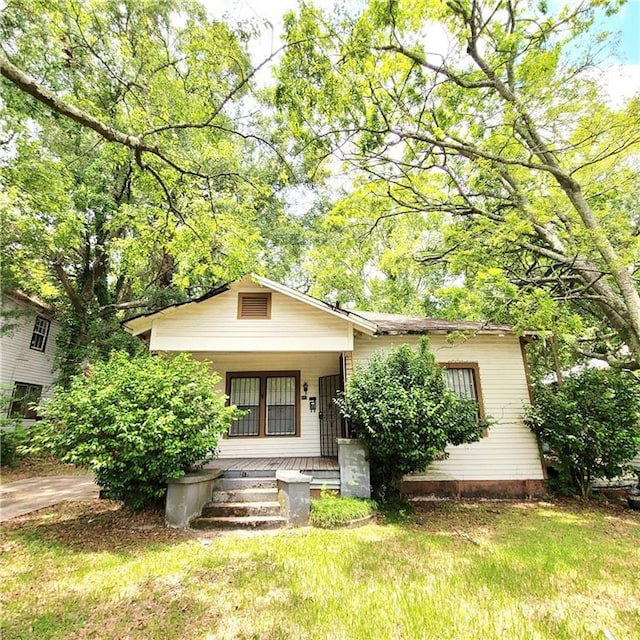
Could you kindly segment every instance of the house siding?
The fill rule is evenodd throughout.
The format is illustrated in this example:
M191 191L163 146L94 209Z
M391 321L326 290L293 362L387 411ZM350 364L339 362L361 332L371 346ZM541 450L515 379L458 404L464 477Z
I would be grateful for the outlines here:
M476 443L447 448L449 458L434 463L424 472L410 475L406 480L419 481L543 480L543 472L537 442L534 436L522 421L523 407L529 403L528 388L518 339L512 335L477 335L449 345L446 335L430 335L433 352L438 362L478 362L485 413L494 421L489 430L488 435ZM371 338L356 335L353 357L354 367L365 364L374 353L386 351L395 346L403 344L417 345L420 336L383 336Z
M272 292L270 319L237 319L238 292L264 292L265 288L235 283L230 290L203 302L173 309L161 314L153 321L149 349L157 351L219 352L224 351L247 352L265 351L274 352L284 351L288 352L351 351L353 347L353 332L351 323L277 292Z
M59 324L43 312L39 312L27 303L3 296L2 305L3 312L9 312L9 318L3 313L0 319L2 326L0 333L0 383L10 394L16 382L43 385L42 399L50 398L53 390L55 350ZM35 319L37 314L50 319L51 323L46 343L45 350L41 352L30 348ZM25 425L31 424L33 420L24 420ZM20 314L13 318L15 312Z
M300 384L309 383L307 397L318 397L318 377L340 373L339 353L311 353L303 354L281 353L255 353L251 354L225 353L195 353L195 359L210 361L212 368L221 378L217 388L224 393L227 372L262 371L300 371ZM219 458L252 457L305 457L320 456L320 437L318 412L310 412L308 400L301 400L301 423L299 436L268 437L224 437L219 444Z

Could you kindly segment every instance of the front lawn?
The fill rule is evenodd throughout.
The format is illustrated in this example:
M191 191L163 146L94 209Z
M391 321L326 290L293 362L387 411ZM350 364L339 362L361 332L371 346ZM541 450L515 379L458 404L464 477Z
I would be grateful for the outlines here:
M61 638L200 639L388 639L551 639L614 638L621 640L640 638L640 515L614 505L584 507L577 503L433 503L397 524L382 523L344 530L305 529L262 534L222 535L168 530L160 526L160 516L136 515L129 519L111 503L67 504L5 524L1 573L3 639Z

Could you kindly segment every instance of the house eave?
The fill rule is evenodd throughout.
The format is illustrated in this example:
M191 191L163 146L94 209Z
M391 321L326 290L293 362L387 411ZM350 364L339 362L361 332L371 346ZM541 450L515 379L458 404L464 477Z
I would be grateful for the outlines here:
M121 322L121 326L129 333L133 335L138 335L146 331L150 330L154 319L161 316L166 315L176 309L187 305L196 304L206 301L229 290L231 283L226 283L218 287L197 298L169 305L158 310L139 314Z

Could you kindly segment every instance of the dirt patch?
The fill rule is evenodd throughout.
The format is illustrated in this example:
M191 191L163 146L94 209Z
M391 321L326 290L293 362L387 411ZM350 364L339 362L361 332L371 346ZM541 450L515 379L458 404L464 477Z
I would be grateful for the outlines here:
M5 483L26 479L34 477L51 476L90 475L86 470L78 468L73 465L61 463L53 457L26 457L18 462L14 467L2 466L0 469L0 482Z
M28 536L36 534L39 539L60 544L75 550L93 551L133 552L147 549L149 544L158 543L172 543L197 537L195 532L169 528L164 525L164 512L160 510L150 510L133 512L125 508L119 501L97 500L92 502L67 502L4 522L5 543L10 545L13 535Z

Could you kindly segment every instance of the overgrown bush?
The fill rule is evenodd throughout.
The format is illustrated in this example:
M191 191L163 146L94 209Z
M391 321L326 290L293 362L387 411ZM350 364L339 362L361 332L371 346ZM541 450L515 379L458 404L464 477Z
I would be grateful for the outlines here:
M29 432L23 426L19 425L11 429L0 428L0 464L3 466L14 467L18 461L24 457L25 453L24 448L29 440Z
M5 466L12 467L25 455L23 450L29 438L29 433L22 425L22 419L18 417L13 417L8 415L10 405L12 398L12 389L8 388L4 386L0 386L0 465Z
M640 449L640 384L633 376L613 370L587 369L569 377L562 384L538 385L535 389L535 404L527 411L526 424L558 455L560 482L567 482L586 499L591 493L593 478L611 479L625 472L625 467Z
M431 353L429 339L423 338L416 352L407 345L403 345L386 354L375 354L365 367L357 368L348 381L344 392L336 401L341 413L368 447L372 482L376 495L381 499L387 499L397 492L398 482L404 474L423 470L437 457L446 457L445 446L478 441L487 422L478 418L478 407L476 401L459 398L448 388L442 370Z
M75 376L67 389L57 388L52 401L45 406L45 419L34 428L35 449L53 454L61 461L89 469L95 474L97 483L115 499L120 499L133 508L141 508L157 501L165 495L167 480L179 477L214 456L219 437L237 415L237 410L225 406L225 397L213 390L218 378L211 374L207 364L194 361L184 354L170 359L146 354L133 357L118 351L107 362L93 364L91 376Z

